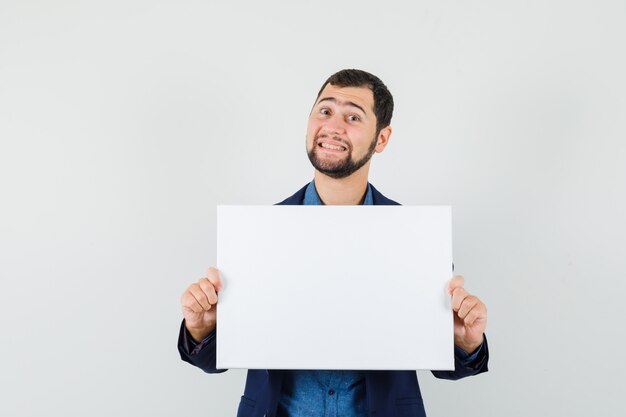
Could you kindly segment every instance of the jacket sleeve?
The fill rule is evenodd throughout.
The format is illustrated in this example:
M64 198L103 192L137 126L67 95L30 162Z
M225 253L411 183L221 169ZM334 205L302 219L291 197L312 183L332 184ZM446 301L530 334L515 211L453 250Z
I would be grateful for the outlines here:
M227 369L216 369L216 330L213 331L198 344L191 337L188 333L185 326L185 320L183 319L179 333L178 344L178 350L182 360L201 369L207 373L219 373L227 371Z
M464 364L462 359L459 355L455 353L455 371L432 371L433 375L438 378L443 379L457 380L465 377L479 374L488 371L488 365L489 353L486 334L484 337L484 341L477 356L470 362Z

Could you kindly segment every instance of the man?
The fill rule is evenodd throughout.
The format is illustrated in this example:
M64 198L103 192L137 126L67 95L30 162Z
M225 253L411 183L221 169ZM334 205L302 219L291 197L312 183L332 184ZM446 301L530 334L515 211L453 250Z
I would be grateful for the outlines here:
M343 70L331 76L321 88L309 118L306 139L306 147L309 158L315 169L314 180L279 204L295 205L310 204L345 205L369 204L380 205L397 205L398 203L386 198L367 181L372 154L384 151L392 132L390 124L393 111L393 98L384 84L376 76L360 70ZM322 416L362 417L426 416L415 371L395 371L249 370L245 388L239 407L237 416L315 417ZM182 359L210 373L225 372L216 368L215 343L216 316L215 311L219 293L223 288L218 269L209 268L207 276L190 285L181 298L184 319L180 330L178 348ZM463 277L459 275L451 280L449 286L454 314L455 371L432 371L437 378L457 379L487 371L488 349L484 332L486 325L486 307L478 298L467 293L463 286Z

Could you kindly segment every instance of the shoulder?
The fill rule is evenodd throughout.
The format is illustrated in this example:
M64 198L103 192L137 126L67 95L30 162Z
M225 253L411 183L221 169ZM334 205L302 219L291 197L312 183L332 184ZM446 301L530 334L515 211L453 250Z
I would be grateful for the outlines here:
M300 189L292 195L280 202L275 204L276 205L302 205L304 200L305 191L309 184L308 183L305 185Z
M401 204L397 202L386 197L381 193L370 183L374 205L399 205Z

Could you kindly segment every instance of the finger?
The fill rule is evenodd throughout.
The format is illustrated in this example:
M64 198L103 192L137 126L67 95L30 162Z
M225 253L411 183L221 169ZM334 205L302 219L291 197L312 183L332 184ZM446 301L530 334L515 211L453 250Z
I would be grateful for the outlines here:
M479 301L478 304L469 312L465 319L469 326L474 325L477 320L487 320L487 310L485 304Z
M461 304L457 313L459 317L459 318L464 319L467 315L479 302L478 298L474 296L470 295L467 295L469 296L465 298Z
M478 321L476 320L484 319L484 317L478 308L475 308L471 310L470 311L464 319L464 325L467 327L471 327Z
M218 299L217 294L213 285L207 278L203 278L198 282L201 288L204 292L208 299L209 303L213 305L217 303Z
M189 289L190 292L195 298L205 311L210 309L211 305L206 295L202 290L198 284L192 284Z
M469 296L469 295L465 289L461 287L458 287L453 290L452 297L452 301L451 303L453 311L458 312L461 305L465 298Z
M456 288L463 287L464 285L464 277L461 275L456 275L449 281L448 288L449 293L452 294Z
M219 272L216 268L212 267L210 267L207 272L207 278L213 285L216 289L218 293L222 291L223 289L223 285Z
M192 293L188 291L187 291L183 294L182 299L182 304L183 308L187 308L192 310L195 313L200 313L204 311L204 310Z

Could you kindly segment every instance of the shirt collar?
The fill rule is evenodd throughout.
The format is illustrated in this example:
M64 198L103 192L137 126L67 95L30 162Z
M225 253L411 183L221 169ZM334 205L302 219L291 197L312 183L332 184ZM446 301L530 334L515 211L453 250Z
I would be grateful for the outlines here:
M303 205L323 205L316 190L315 185L313 179L308 185L305 191L304 199L303 201ZM371 186L368 181L366 195L364 200L363 205L373 205L373 200Z

